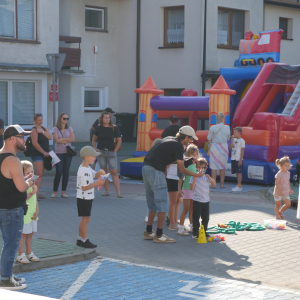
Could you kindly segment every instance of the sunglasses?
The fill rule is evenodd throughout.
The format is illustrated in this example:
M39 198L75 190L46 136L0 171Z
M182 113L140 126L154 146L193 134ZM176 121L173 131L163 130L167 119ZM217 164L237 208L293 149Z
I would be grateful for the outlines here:
M36 114L35 113L35 117L40 117L44 116L40 113Z
M69 120L69 118L63 118L63 120Z
M24 140L26 138L23 136L16 135L16 137L20 138Z

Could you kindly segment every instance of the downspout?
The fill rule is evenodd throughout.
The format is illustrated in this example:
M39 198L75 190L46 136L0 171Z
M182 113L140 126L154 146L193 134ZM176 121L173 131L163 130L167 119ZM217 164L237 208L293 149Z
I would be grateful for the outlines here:
M141 7L141 0L137 0L137 27L136 46L136 88L140 88L140 25ZM136 114L138 114L139 110L139 95L140 94L136 93Z
M204 25L203 42L203 63L202 80L202 96L205 96L205 90L206 72L206 25L207 7L207 0L205 0L204 17Z

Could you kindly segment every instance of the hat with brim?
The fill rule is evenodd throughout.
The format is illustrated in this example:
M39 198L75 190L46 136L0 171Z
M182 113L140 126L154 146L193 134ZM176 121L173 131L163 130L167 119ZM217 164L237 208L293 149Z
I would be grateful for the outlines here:
M31 131L25 131L20 125L16 124L15 125L11 125L6 128L3 134L3 136L4 140L5 140L13 136L21 135L22 136L27 136L31 134Z
M82 148L80 152L80 155L82 158L87 156L91 156L95 157L100 155L100 152L97 152L93 147L89 146L86 146Z
M190 126L184 126L179 129L179 133L189 136L193 137L194 140L198 140L197 135L196 137L194 129Z

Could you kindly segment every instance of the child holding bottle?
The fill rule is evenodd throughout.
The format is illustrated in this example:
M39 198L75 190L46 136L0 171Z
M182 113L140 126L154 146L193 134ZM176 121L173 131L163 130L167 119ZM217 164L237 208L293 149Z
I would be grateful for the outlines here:
M275 163L280 170L279 171L275 176L275 186L274 190L275 208L275 213L276 219L285 219L283 212L289 208L291 204L291 203L289 195L295 193L291 190L290 179L290 174L289 170L291 166L290 164L290 160L288 156L285 156L280 159L277 159ZM281 204L281 200L283 200L284 204L280 209Z
M26 202L28 206L28 210L24 218L24 223L22 235L18 252L17 261L24 264L28 264L32 261L37 262L40 260L32 251L32 241L33 233L37 231L37 223L39 211L38 204L36 197L37 188L35 184L27 190L27 198ZM30 161L25 160L21 161L23 169L24 177L25 177L31 174L34 175L33 165ZM26 247L26 253L25 255L24 248L24 240Z

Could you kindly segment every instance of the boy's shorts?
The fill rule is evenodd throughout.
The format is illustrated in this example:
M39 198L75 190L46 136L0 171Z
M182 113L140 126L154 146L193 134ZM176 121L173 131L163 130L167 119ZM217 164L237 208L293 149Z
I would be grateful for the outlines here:
M77 204L78 212L78 216L83 217L87 216L91 216L92 202L93 202L92 198L91 200L88 200L77 198Z
M238 165L239 161L233 160L231 162L231 173L234 174L242 173L243 171L243 161L242 164L240 167Z
M290 197L289 196L285 197L281 196L275 196L274 194L274 200L277 201L286 200L284 199L290 200Z

